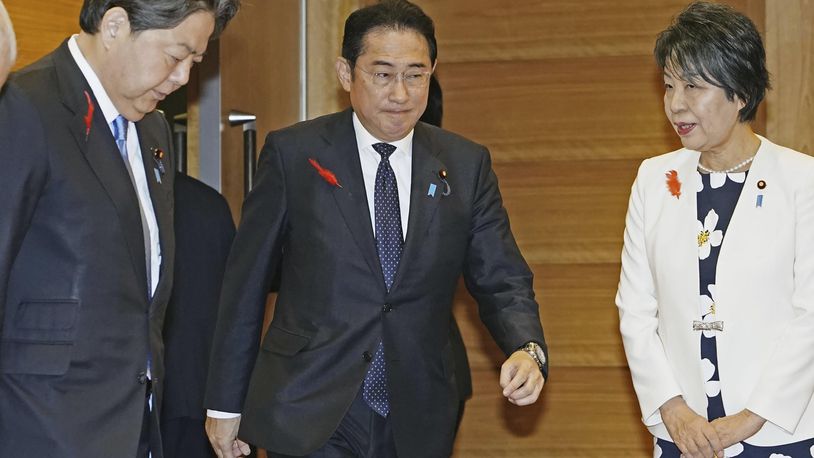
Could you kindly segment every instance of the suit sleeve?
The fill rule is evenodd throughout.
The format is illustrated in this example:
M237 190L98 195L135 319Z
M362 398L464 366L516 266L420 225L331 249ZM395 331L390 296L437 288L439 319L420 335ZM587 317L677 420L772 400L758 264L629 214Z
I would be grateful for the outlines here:
M799 179L800 186L794 196L795 214L795 227L792 304L794 316L780 335L770 359L771 363L763 369L750 398L746 404L746 408L791 433L795 431L814 394L814 167L800 168L807 171Z
M204 406L212 410L237 413L242 411L252 369L258 352L266 301L270 288L271 279L275 277L279 267L287 222L286 191L283 161L275 140L274 134L270 134L261 153L255 186L244 203L241 221L227 262L214 337Z
M533 274L522 256L511 231L508 216L503 205L496 176L492 168L488 151L484 147L476 178L469 246L463 272L466 286L479 305L479 312L481 319L506 355L510 354L529 341L537 342L547 351L537 303L534 297ZM547 362L543 371L547 377L548 367Z
M646 250L644 224L644 196L642 178L644 174L644 163L632 188L626 219L621 274L616 299L620 317L620 328L627 358L644 423L651 426L662 422L659 409L666 401L682 393L669 365L663 344L658 334L658 305L653 278Z
M35 211L38 200L45 186L48 175L47 151L42 123L36 109L14 85L8 83L0 94L0 327L4 321L9 278L11 270Z

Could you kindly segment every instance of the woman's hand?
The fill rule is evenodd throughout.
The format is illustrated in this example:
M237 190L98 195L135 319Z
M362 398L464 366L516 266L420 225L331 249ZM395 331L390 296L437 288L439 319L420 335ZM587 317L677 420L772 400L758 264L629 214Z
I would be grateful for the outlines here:
M767 421L758 415L744 408L741 412L714 420L710 423L715 429L724 446L727 447L747 439L757 433L765 423Z
M688 407L682 397L677 396L664 403L660 408L661 417L673 441L681 451L683 458L700 458L723 457L724 447L715 428L705 418L698 415Z

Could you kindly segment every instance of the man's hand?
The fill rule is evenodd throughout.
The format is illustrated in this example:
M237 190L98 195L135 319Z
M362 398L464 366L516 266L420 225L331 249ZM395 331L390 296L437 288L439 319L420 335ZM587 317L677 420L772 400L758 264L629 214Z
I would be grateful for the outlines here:
M206 423L206 432L210 442L218 458L237 458L245 456L250 453L250 446L244 442L237 439L237 434L239 429L240 417L225 419L218 419L207 416Z
M758 432L766 422L766 420L746 409L738 413L717 419L711 422L722 442L725 448L749 438Z
M688 407L682 397L676 396L663 404L660 408L661 416L670 436L685 458L697 458L724 457L724 446L715 429L705 418L698 415Z
M529 354L522 350L518 350L513 353L504 363L501 368L500 381L500 385L503 389L503 395L513 404L520 406L532 404L537 400L545 382L545 380L537 364Z

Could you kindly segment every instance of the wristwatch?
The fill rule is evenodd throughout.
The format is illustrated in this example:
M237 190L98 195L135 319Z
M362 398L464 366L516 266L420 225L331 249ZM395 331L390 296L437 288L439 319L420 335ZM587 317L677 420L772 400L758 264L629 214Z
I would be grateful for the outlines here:
M541 372L545 373L544 368L546 361L546 357L544 352L541 346L535 342L531 341L520 348L532 357L538 366Z

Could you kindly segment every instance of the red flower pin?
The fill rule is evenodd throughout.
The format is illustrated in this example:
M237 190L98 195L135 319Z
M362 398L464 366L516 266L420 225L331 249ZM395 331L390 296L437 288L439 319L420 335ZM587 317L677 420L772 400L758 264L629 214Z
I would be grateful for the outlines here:
M88 106L87 113L84 118L86 129L86 141L87 141L91 128L91 124L93 115L95 108L93 104L92 100L88 92L85 89L84 94L86 98Z
M676 170L671 170L665 173L667 179L666 180L667 187L671 195L675 196L678 200L681 194L681 183L678 179L678 175Z
M308 160L310 164L314 167L322 178L329 184L337 187L342 188L341 184L338 181L334 173L329 170L324 168L313 158L309 158Z

